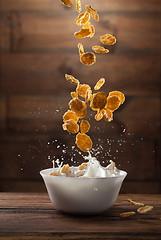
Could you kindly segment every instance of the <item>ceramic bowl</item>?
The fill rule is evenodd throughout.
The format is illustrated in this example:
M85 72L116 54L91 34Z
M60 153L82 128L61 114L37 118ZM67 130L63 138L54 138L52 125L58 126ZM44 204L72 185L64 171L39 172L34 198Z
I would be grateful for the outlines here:
M120 171L120 176L113 177L99 178L80 178L74 177L54 176L49 174L54 170L52 168L39 171L45 183L51 202L54 204L55 208L61 211L73 214L97 214L102 212L110 208L114 204L116 200L123 181L127 174L125 171Z

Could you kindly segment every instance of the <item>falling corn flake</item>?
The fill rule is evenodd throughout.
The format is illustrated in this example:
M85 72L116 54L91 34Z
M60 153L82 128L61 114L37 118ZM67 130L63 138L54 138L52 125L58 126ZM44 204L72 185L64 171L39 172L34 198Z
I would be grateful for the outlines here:
M79 80L74 78L72 75L65 74L65 77L67 81L73 84L78 85L79 84Z
M69 106L72 111L76 113L82 110L83 108L83 101L82 101L79 99L75 98L73 99L69 102Z
M62 167L61 172L62 173L66 173L67 174L71 173L71 170L69 164L66 164Z
M79 130L79 125L72 119L70 119L66 121L65 122L63 125L63 130L67 130L69 132L74 134L78 132Z
M90 14L86 11L84 12L79 14L76 20L76 24L80 26L81 25L83 25L87 23L90 19Z
M87 109L85 104L84 107L81 111L80 111L75 114L80 118L85 118L87 114Z
M90 6L86 5L85 7L87 12L89 12L92 18L96 20L97 21L99 21L99 16L96 10L95 10Z
M81 1L80 0L76 0L76 9L79 14L81 11Z
M97 111L102 109L106 106L107 98L107 94L103 92L99 92L93 95L93 100L91 102L90 106L92 109Z
M109 34L107 34L100 37L100 42L103 44L108 45L112 45L116 43L116 39L113 35Z
M94 87L94 90L98 90L103 86L105 82L105 78L101 78L96 84Z
M95 116L95 120L98 121L99 121L103 118L105 110L103 108L102 110L98 110L96 115Z
M109 93L109 96L114 96L114 95L119 97L120 101L120 104L123 104L125 100L125 97L123 93L119 91L113 91Z
M93 37L95 33L95 29L93 25L92 26L90 22L87 22L87 23L83 25L82 29L89 29L90 33L89 37L92 38Z
M105 109L104 113L104 117L103 115L105 121L109 122L113 120L113 114L111 110L107 109Z
M91 33L89 29L82 29L78 32L75 32L74 35L75 37L80 38L84 38L90 36Z
M150 206L146 205L148 206L141 207L137 209L137 212L141 214L145 214L153 209L153 206Z
M70 0L60 0L60 2L64 4L64 5L68 7L72 7L73 5L72 1Z
M81 97L85 98L86 94L87 91L91 89L91 87L87 84L79 84L76 89L77 95L78 93Z
M68 120L72 119L77 123L79 119L75 114L75 113L69 110L63 115L63 121L66 122Z
M80 43L78 43L79 54L81 57L84 53L84 48L82 44Z
M132 204L136 206L144 206L144 203L136 202L130 199L127 200Z
M125 212L120 214L121 219L122 218L125 218L136 214L134 213L136 212L132 211L130 212Z
M89 66L94 64L96 61L96 57L94 53L87 52L87 53L82 54L81 58L80 56L80 61L84 64Z
M92 49L94 51L97 53L106 54L104 53L109 53L109 50L104 48L105 47L97 46L93 46Z
M92 142L89 136L85 134L79 133L76 135L76 143L79 149L85 152L87 152L91 150L92 146Z
M90 100L91 102L93 98L92 95L92 90L90 89L89 88L86 92L85 98L85 102L88 103Z
M104 108L111 110L112 112L119 108L119 107L121 103L120 102L120 98L118 96L114 95L112 96L108 96L107 101L106 107Z
M80 130L82 134L85 133L87 133L89 131L90 127L90 125L88 121L86 120L82 120L80 126Z
M78 94L75 92L71 92L71 97L74 98L78 98Z

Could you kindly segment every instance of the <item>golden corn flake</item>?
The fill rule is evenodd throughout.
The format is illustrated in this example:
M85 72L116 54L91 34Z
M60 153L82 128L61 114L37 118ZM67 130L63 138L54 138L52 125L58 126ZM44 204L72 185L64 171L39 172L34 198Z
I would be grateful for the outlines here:
M134 215L136 213L133 211L129 212L125 212L120 214L120 217L123 218L124 218Z
M89 131L90 127L90 125L88 121L86 120L82 120L80 126L80 130L82 134L85 133L87 133Z
M60 173L58 172L53 172L49 174L55 176L60 176Z
M96 61L96 57L94 53L87 52L87 53L82 54L82 57L81 55L80 60L83 64L88 65L93 65Z
M78 85L79 84L79 80L74 78L72 75L65 74L65 77L67 81L73 84Z
M137 211L137 212L141 214L145 214L153 209L153 206L150 206L146 205L148 206L138 208Z
M94 87L94 90L98 90L104 85L105 81L104 77L103 79L102 77L96 84Z
M79 14L81 11L81 1L80 0L76 0L76 9Z
M99 92L93 95L93 101L92 99L90 107L92 108L92 109L97 111L103 109L106 105L107 100L107 96L106 93L102 92Z
M144 203L136 202L130 199L127 200L132 204L136 206L144 206Z
M93 25L92 26L90 22L87 22L87 23L83 25L82 29L89 29L90 30L90 34L89 37L92 38L93 37L95 33L95 29Z
M88 164L89 163L84 163L86 162L82 163L83 164L79 165L78 170L83 170L87 168Z
M114 95L118 96L120 100L120 104L123 104L125 100L125 97L123 93L118 91L113 91L109 93L109 96L113 96Z
M112 45L116 43L116 38L110 34L106 34L106 35L100 37L100 42L106 45Z
M69 164L66 164L62 167L61 172L62 173L66 173L67 174L71 173L71 170Z
M98 110L96 115L95 116L95 120L98 121L99 121L103 118L105 110L103 108L102 110Z
M92 97L92 90L90 89L89 88L86 92L85 98L85 102L88 103L90 100L91 102L93 98Z
M78 94L75 92L71 92L71 97L74 98L78 98Z
M77 123L79 119L75 114L75 113L69 110L63 115L63 121L66 122L68 120L72 119Z
M89 85L85 84L79 84L76 89L77 95L78 93L81 97L85 98L86 94L87 91L91 89L91 87Z
M90 13L91 17L95 19L97 21L99 21L99 16L96 10L95 10L90 6L86 5L86 11Z
M111 110L112 112L119 108L120 104L120 98L118 96L114 95L112 96L108 96L107 101L106 107L104 108Z
M99 53L104 54L109 52L109 50L104 48L105 47L97 46L93 46L92 49L93 50L97 53Z
M83 101L82 101L79 99L75 98L71 100L68 105L69 105L70 109L74 112L75 112L75 113L80 111L83 110L84 105L83 107Z
M107 109L105 109L103 117L104 117L105 121L109 122L113 120L113 114L111 110Z
M76 136L76 143L79 149L85 152L87 152L91 150L92 146L92 142L89 136L85 135L87 134L78 133Z
M77 112L76 111L76 115L80 118L85 118L87 114L87 110L85 106L81 111Z
M80 58L84 53L84 48L82 44L80 43L78 43L78 46Z
M72 119L70 119L66 121L65 122L63 125L63 130L67 130L69 132L74 134L78 132L79 130L79 125Z
M64 5L68 7L72 7L73 5L72 1L70 0L60 0L60 2L64 4Z
M79 14L76 20L76 24L80 26L81 25L83 25L87 23L90 19L90 14L86 11L84 12Z
M82 29L78 32L76 32L74 33L75 37L80 38L84 38L90 36L91 33L89 29Z

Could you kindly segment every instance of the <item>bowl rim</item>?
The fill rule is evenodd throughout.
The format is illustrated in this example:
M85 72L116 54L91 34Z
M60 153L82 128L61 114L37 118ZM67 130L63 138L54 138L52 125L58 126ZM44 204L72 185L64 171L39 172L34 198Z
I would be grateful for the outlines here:
M83 178L73 177L68 176L70 177L62 176L56 176L48 174L43 173L48 170L49 172L49 170L53 170L53 168L47 168L49 169L44 169L39 172L42 177L44 176L48 176L54 178L69 179L83 179L81 180L86 179L84 180L91 179L111 179L116 178L125 177L127 176L127 172L123 170L119 170L122 174L118 176L102 177L87 177Z

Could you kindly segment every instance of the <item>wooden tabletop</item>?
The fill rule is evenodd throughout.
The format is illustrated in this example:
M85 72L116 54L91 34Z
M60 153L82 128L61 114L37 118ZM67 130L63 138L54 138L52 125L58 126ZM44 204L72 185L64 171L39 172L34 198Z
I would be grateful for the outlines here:
M102 214L94 216L76 216L64 214L56 210L50 201L47 193L0 193L0 239L3 240L37 239L44 240L57 239L55 240L64 239L72 240L77 239L128 239L147 239L145 240L161 239L161 195L136 195L124 194L119 196L114 206L110 209ZM144 215L136 213L136 214L127 218L123 219L120 218L120 213L127 211L136 211L137 207L130 204L126 199L131 198L132 200L142 202L148 205L153 205L153 210Z

